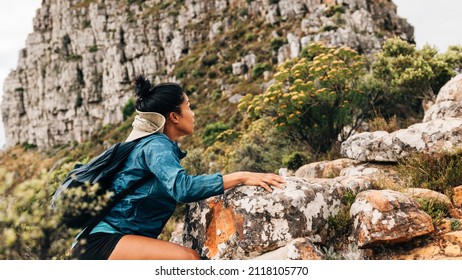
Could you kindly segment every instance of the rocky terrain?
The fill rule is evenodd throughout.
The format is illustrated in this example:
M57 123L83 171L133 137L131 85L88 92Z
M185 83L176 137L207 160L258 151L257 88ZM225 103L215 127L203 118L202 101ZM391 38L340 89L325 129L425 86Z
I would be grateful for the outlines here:
M320 259L332 258L351 259L419 259L423 260L446 259L462 259L462 230L451 225L462 223L462 186L455 186L450 197L439 192L423 188L404 188L403 182L391 168L398 160L415 152L430 154L462 147L462 109L462 75L457 75L440 90L436 102L426 113L422 122L391 133L383 131L358 133L342 143L343 158L332 161L315 162L301 167L293 174L285 174L287 182L285 189L275 189L272 194L252 186L244 186L227 191L224 195L190 205L182 233L172 240L199 250L204 257L212 259ZM450 215L435 224L427 213L423 211L418 202L420 198L431 199L446 204ZM333 236L329 229L350 218L352 222L345 232L346 236ZM376 182L393 181L403 188L395 190L378 188ZM347 197L354 197L354 201L346 202Z

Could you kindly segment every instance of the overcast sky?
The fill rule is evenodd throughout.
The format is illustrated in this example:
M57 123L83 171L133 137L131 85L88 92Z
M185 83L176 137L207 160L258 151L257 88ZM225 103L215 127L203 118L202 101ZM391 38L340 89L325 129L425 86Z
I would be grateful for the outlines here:
M410 24L414 26L415 37L418 49L427 43L438 48L442 52L446 52L448 45L462 45L462 17L460 14L462 11L462 0L392 0L398 7L398 15L407 19ZM16 68L19 50L25 47L25 43L27 36L32 30L33 25L32 20L41 4L43 0L2 0L0 4L0 101L3 94L3 82L10 70ZM0 120L0 147L4 146L4 134L3 127Z

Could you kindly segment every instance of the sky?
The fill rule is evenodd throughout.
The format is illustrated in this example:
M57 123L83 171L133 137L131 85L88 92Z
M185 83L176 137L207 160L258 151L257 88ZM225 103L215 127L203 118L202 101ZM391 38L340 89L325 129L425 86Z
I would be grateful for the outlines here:
M417 48L421 48L423 45L428 44L435 47L441 52L445 52L450 45L462 45L462 16L459 15L462 10L462 1L458 0L392 0L398 6L398 16L406 18L409 23L414 26L414 31ZM19 52L24 47L28 34L32 32L33 28L33 18L36 14L36 10L41 6L42 0L1 0L0 7L0 101L3 94L3 83L8 74L12 69L16 68ZM4 131L2 122L0 120L0 148L4 146L5 142Z

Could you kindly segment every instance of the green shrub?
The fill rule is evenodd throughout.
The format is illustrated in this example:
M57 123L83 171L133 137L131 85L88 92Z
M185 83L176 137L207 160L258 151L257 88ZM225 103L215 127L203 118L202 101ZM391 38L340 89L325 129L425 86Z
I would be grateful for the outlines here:
M419 199L417 199L417 201L420 205L423 211L427 213L431 217L434 222L438 222L439 221L443 218L449 216L449 210L448 205L444 202L433 199L423 198Z
M451 196L453 192L453 187L457 186L462 184L462 150L458 149L458 150L442 152L437 154L415 153L406 158L398 163L398 171L401 177L407 182L407 186L410 187L426 188Z
M442 86L456 74L455 70L461 67L462 51L452 47L447 53L439 54L436 48L426 45L421 49L417 49L416 46L397 37L386 40L383 45L381 52L377 53L372 66L372 73L375 78L385 83L382 99L382 107L392 107L398 104L406 104L406 108L418 113L423 113L422 100L427 101L432 101Z
M186 77L187 77L188 69L186 67L182 67L177 70L175 75L177 79L182 79Z
M293 150L302 150L302 143L291 140L283 133L274 128L269 118L263 118L250 123L247 129L239 134L239 138L236 138L232 143L228 143L221 148L225 150L224 154L220 159L220 163L225 172L230 172L242 170L261 172L277 172L283 165L283 160L284 156L293 152Z
M219 59L217 55L215 54L208 54L203 58L202 63L205 66L210 66L215 65L218 61Z
M37 147L37 145L35 144L31 144L27 142L25 142L20 145L26 150L36 149Z
M356 199L356 195L353 191L349 190L346 190L344 194L342 199L342 203L348 207L349 209L353 203L354 203Z
M84 29L90 27L91 25L91 21L89 20L84 20L82 24L82 28Z
M307 163L308 163L308 158L302 153L298 152L294 152L288 156L284 157L283 162L284 166L285 166L290 170L295 171L299 169L299 168Z
M334 31L338 29L339 27L336 25L324 25L323 27L322 25L321 31L325 32Z
M67 250L69 249L74 237L77 232L73 230L68 229L60 223L61 215L59 211L53 211L50 206L50 197L57 185L64 177L71 165L67 164L64 168L59 168L50 175L44 173L40 179L31 179L14 186L11 185L10 174L0 169L0 211L3 215L0 215L0 259L37 260L62 259L67 258Z
M353 221L350 215L349 208L350 207L342 207L339 211L335 216L329 216L327 219L328 228L331 229L333 236L336 237L344 235L348 233L352 227Z
M130 98L123 108L122 111L123 116L123 120L125 120L129 118L136 110L135 106L135 102L134 102L133 98Z
M94 52L98 51L98 46L97 45L93 45L91 46L90 46L88 50L90 51L88 52Z
M461 224L459 220L457 219L451 219L451 230L456 231L460 230L461 228Z
M272 50L276 51L283 45L287 43L287 39L283 38L272 38L270 42L270 46Z
M212 145L216 140L217 142L217 137L223 132L229 129L229 126L227 125L222 122L218 122L216 123L210 124L206 126L202 134L202 143L207 146L208 146Z
M323 12L326 17L331 17L335 15L336 14L344 14L346 12L346 8L342 5L335 5L330 7Z
M204 155L204 149L200 148L196 148L189 151L188 151L187 155L182 161L182 165L187 172L192 175L198 175L205 174L209 172L209 165L208 160Z
M253 77L256 78L260 77L264 72L271 69L271 66L267 63L256 63L253 69Z

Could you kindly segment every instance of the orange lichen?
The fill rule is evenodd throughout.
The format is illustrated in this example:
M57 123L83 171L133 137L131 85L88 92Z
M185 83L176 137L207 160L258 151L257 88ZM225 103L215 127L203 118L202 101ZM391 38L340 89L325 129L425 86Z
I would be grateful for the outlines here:
M235 234L239 234L239 236L242 236L243 224L243 217L235 213L232 208L228 208L224 207L223 201L210 201L209 206L212 212L211 219L208 224L206 232L206 238L205 245L209 250L209 257L215 256L218 252L218 245L227 241Z

